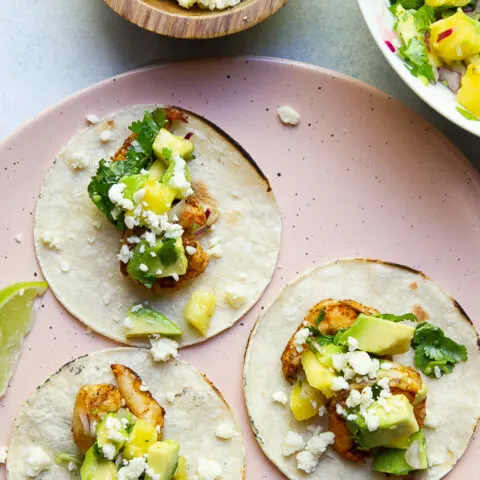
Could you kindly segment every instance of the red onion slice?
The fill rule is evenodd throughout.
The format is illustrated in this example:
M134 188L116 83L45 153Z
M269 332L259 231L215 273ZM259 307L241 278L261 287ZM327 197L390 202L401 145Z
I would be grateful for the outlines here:
M393 44L390 41L386 40L385 39L385 43L392 53L396 52L395 51L395 48Z
M453 32L453 28L451 28L447 30L440 33L437 38L437 42L439 42L450 36Z
M188 140L195 134L192 132L188 132L184 137L184 139Z
M439 77L439 81L446 83L448 87L453 93L457 93L460 87L461 79L461 75L459 72L451 70L445 67L441 67L438 69Z

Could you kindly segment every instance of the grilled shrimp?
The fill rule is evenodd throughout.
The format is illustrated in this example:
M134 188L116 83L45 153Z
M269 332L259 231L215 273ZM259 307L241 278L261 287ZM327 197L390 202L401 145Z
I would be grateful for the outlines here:
M114 385L108 384L98 384L94 385L85 385L81 387L77 395L74 407L72 429L74 440L79 449L84 453L91 447L95 441L95 424L104 416L109 413L118 411L121 406L121 397L120 392Z
M360 313L371 315L379 313L376 309L365 306L352 300L346 300L338 301L329 299L321 302L312 307L307 315L290 339L281 357L283 373L286 379L292 382L296 379L296 376L300 367L301 353L298 352L294 343L296 333L307 325L316 326L316 322L318 317L323 310L325 314L323 320L318 326L319 330L324 334L334 334L340 329L349 327L353 324Z
M153 425L162 429L164 424L164 410L153 397L150 391L143 391L142 386L142 380L134 371L127 367L119 364L112 364L111 369L117 381L118 387L128 409L137 417Z

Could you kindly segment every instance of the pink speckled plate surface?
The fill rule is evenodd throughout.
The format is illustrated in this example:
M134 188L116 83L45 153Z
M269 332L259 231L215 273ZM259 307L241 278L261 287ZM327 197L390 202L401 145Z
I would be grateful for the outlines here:
M85 127L85 114L102 115L135 103L174 103L197 112L221 126L248 150L270 179L283 213L284 229L279 264L270 287L255 308L231 330L199 346L182 350L182 357L194 363L213 380L236 411L246 439L248 479L276 479L282 476L264 457L250 432L241 389L243 355L250 330L262 308L271 302L284 284L312 266L340 257L353 256L377 257L419 268L444 285L455 296L476 323L480 322L478 291L480 281L480 186L478 173L447 140L415 113L373 88L352 79L308 65L264 58L237 58L175 64L137 70L106 81L77 94L33 120L0 145L0 195L2 202L0 249L0 286L41 276L34 254L32 232L33 214L42 178L59 150L78 129ZM20 405L35 386L72 358L114 344L90 332L68 314L49 292L43 300L9 390L0 403L0 446L7 444L11 428ZM474 441L450 478L476 479L475 458L480 452L480 441ZM291 104L303 117L297 128L284 127L275 116L277 105ZM13 236L22 232L24 240L18 245Z

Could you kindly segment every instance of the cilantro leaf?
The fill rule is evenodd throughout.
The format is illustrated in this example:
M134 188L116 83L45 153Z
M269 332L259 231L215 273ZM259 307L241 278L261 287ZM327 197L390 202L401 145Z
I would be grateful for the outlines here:
M415 26L418 32L422 33L426 31L432 22L436 21L434 8L428 5L424 5L420 8L413 14L414 18Z
M176 262L178 258L178 255L175 247L176 243L176 239L169 239L163 240L163 245L159 250L157 255L161 262L164 267L168 267Z
M127 158L123 160L112 162L106 162L103 158L100 162L96 173L92 178L88 186L88 194L92 201L113 225L118 229L122 231L126 229L124 221L124 213L120 214L117 218L113 218L112 211L116 207L109 198L108 193L111 187L118 182L125 176L139 174L142 169L150 167L151 159L141 152L130 150L127 154Z
M132 123L129 127L131 131L137 134L137 138L136 139L140 146L147 155L150 156L153 154L153 149L152 149L154 141L160 129L160 127L154 119L153 113L145 111L144 116L142 121L136 121Z
M375 317L394 322L399 322L407 320L415 322L419 322L415 314L411 313L407 313L402 315L388 314L377 314L373 316Z
M445 336L442 329L427 322L423 322L416 327L411 344L415 351L415 363L416 367L422 370L428 376L436 378L435 367L438 367L441 375L451 373L456 363L467 360L468 356L466 347Z
M381 392L383 389L378 383L374 383L371 387L373 400L375 401L379 399L380 397Z
M152 113L152 117L156 124L158 125L159 129L163 128L168 122L165 110L162 108L156 108Z
M416 10L420 8L424 5L424 0L402 0L394 1L396 0L391 0L391 5L398 4L400 4L405 10L414 9Z
M319 313L315 322L317 327L321 322L325 320L325 318L326 314L324 309L322 309Z
M414 76L434 82L435 80L433 68L430 63L426 46L422 40L416 37L412 37L406 46L400 47L399 52L400 56L407 62L407 67Z

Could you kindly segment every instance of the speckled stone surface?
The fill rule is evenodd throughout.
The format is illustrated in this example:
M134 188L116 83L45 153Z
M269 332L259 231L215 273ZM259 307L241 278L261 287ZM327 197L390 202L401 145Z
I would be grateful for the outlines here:
M311 63L347 74L376 86L411 106L452 139L475 165L480 170L480 160L476 153L480 140L455 126L428 107L399 79L378 50L365 25L355 0L336 1L320 0L291 0L285 8L262 24L248 31L227 38L204 41L174 40L145 31L120 18L100 0L21 0L2 0L0 8L0 138L5 137L24 122L71 93L115 74L152 63L177 61L202 57L252 54L281 57Z

